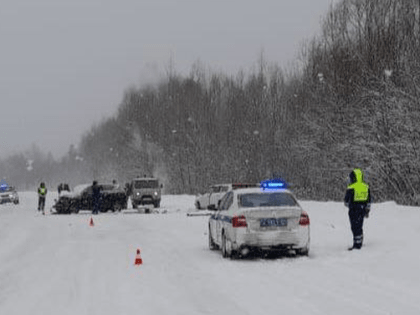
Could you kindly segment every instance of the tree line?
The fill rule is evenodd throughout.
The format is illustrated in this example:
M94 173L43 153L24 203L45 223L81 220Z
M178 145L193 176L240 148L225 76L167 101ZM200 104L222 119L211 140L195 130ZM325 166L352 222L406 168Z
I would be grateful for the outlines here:
M15 187L19 190L31 190L35 191L41 182L45 182L48 189L56 189L60 183L66 183L73 187L78 184L91 181L90 165L80 156L77 149L74 145L70 145L68 152L62 158L58 160L53 157L51 153L44 153L35 143L30 148L23 152L13 154L5 158L0 160L0 179L9 185Z
M192 67L189 75L179 75L173 67L169 67L165 76L159 83L129 88L125 93L116 115L99 123L83 136L77 149L78 156L83 157L83 163L75 163L80 175L107 179L116 178L123 182L135 176L150 175L158 176L164 182L166 193L196 193L217 182L255 182L268 177L282 177L291 183L299 197L321 200L342 200L348 174L353 167L363 167L375 201L392 200L407 204L418 204L419 171L419 113L418 98L420 78L420 58L418 54L420 43L420 1L372 0L346 0L331 6L323 20L320 34L304 44L294 66L286 70L266 61L263 54L251 71L239 71L235 76L212 72L197 61Z

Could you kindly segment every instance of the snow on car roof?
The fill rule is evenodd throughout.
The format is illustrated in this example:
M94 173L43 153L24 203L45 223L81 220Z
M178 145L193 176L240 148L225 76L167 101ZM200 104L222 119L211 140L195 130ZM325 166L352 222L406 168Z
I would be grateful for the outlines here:
M74 193L78 194L82 192L85 188L89 187L92 184L79 184L81 185L77 185L74 189Z

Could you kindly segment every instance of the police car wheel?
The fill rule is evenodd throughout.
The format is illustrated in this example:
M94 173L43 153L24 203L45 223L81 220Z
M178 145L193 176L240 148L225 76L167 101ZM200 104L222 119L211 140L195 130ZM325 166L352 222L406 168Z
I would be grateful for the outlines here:
M221 249L222 253L222 257L226 258L228 257L226 247L226 239L225 234L222 234L222 247Z
M296 250L296 254L299 255L304 256L308 256L309 254L309 246L302 248Z
M211 234L210 227L209 228L209 248L210 250L214 250L218 249L218 247L215 243L213 239Z
M222 256L225 258L232 258L233 256L232 249L231 251L231 246L224 232L222 235Z

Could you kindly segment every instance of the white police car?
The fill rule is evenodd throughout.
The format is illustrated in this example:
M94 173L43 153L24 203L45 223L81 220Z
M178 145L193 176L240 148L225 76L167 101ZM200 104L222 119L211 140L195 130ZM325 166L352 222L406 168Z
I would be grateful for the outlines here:
M19 197L17 191L14 187L10 186L3 180L0 183L0 204L6 203L10 203L19 204Z
M222 199L218 210L209 219L209 246L210 250L221 248L223 257L245 256L251 251L257 250L268 251L276 251L295 250L297 254L308 255L310 247L310 222L308 214L302 209L291 191L287 187L286 182L279 180L267 180L253 188L246 188L228 191Z

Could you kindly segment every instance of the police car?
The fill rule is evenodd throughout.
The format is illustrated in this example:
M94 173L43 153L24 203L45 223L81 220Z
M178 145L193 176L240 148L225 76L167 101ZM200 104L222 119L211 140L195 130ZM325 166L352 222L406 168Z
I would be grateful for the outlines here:
M301 207L293 194L287 187L287 183L281 180L267 180L252 188L242 188L230 190L222 199L219 208L209 219L209 249L214 250L220 248L223 257L245 256L252 251L258 250L265 251L278 251L295 250L296 254L308 255L310 247L310 220L308 215Z
M19 204L19 197L17 192L15 188L10 186L1 186L0 189L0 204L7 203Z

